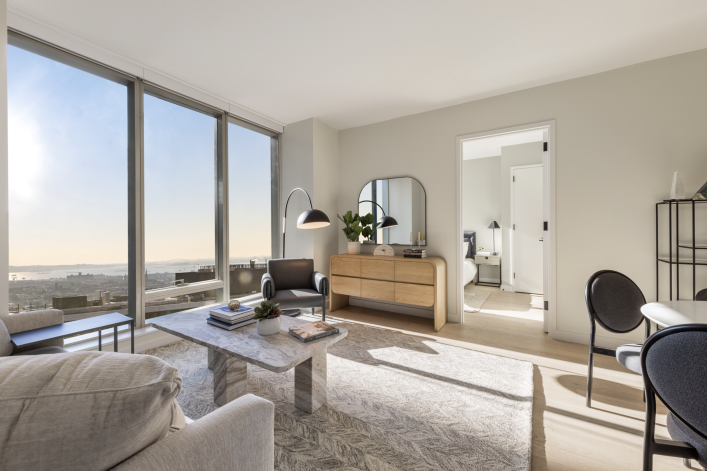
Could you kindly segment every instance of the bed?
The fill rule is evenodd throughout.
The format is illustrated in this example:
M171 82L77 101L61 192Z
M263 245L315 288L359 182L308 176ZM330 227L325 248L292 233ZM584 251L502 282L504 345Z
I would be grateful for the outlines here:
M462 265L463 263L463 286L467 285L475 280L478 271L478 267L475 263L474 258L476 254L476 233L473 231L464 231L464 247Z

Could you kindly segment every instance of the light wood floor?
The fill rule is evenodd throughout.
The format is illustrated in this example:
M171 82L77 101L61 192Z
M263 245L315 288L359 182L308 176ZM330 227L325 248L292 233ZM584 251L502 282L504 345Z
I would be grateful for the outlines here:
M349 306L331 313L332 317L388 328L411 334L422 335L443 343L532 362L534 366L534 386L532 469L536 471L553 470L561 471L616 470L638 471L642 469L642 446L644 422L644 407L641 377L621 367L614 358L596 355L592 409L585 407L585 396L587 365L587 346L551 340L542 329L542 297L525 294L502 292L497 288L475 287L474 289L492 292L479 313L466 313L465 324L449 323L438 332L434 332L431 319L422 318L353 306ZM655 471L686 470L681 459L657 456L654 461ZM657 438L669 438L665 425L666 408L658 406ZM692 469L700 469L693 460Z

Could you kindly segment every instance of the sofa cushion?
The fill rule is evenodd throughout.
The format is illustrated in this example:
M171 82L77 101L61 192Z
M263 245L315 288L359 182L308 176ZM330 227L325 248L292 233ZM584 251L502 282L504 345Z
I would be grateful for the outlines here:
M183 384L177 370L156 357L108 352L79 352L53 355L14 356L0 359L0 469L107 470L166 436L170 431L183 425L184 419L176 400Z
M11 356L13 349L13 345L10 338L10 335L3 321L0 319L0 357Z
M47 310L32 311L0 316L0 321L4 322L10 334L28 331L55 325L62 324L64 320L63 311L56 309L45 309ZM24 351L46 346L55 346L64 347L63 339L54 339L19 348L14 346L13 355Z

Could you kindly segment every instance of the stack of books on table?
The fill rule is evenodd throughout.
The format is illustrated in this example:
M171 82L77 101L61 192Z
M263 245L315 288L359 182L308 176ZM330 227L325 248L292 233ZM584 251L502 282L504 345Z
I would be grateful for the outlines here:
M224 306L210 310L208 315L210 316L207 320L208 324L228 330L232 330L252 324L256 322L254 318L254 308L242 306L235 310L231 310L228 306Z
M424 258L427 256L426 253L426 249L405 249L404 252L404 257L407 258Z

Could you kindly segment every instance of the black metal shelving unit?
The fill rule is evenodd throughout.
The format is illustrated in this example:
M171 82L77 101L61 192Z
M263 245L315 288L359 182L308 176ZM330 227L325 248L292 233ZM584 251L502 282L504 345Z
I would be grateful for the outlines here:
M707 244L696 244L695 216L697 204L707 203L707 201L685 200L665 200L656 204L656 295L658 300L660 293L659 289L660 281L660 263L667 264L669 268L670 300L673 301L673 279L675 279L675 286L676 300L680 300L680 265L692 265L692 288L694 301L697 292L696 281L696 267L702 265L707 266ZM659 208L663 205L668 205L669 230L668 239L668 257L660 257L659 252L659 240L660 234L659 227ZM691 243L681 242L679 229L680 207L686 205L691 209ZM681 249L691 250L691 257L681 258ZM673 266L676 266L675 275L673 278ZM699 250L703 258L697 256ZM673 242L673 230L676 234ZM673 216L673 205L674 207L674 219Z

